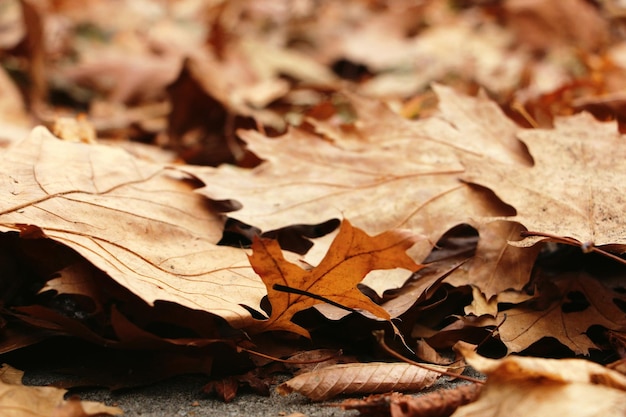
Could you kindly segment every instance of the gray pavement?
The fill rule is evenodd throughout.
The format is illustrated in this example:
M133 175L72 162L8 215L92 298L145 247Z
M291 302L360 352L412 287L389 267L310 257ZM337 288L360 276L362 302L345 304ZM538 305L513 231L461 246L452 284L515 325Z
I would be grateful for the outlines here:
M209 417L216 416L233 417L237 416L260 417L286 417L294 414L310 417L340 417L357 416L358 412L341 410L340 408L311 402L301 395L295 394L280 397L273 388L270 398L250 393L240 395L230 403L226 403L202 393L201 389L208 379L197 376L181 376L155 385L112 393L103 389L94 389L74 391L83 400L99 401L109 405L115 405L124 410L124 417ZM29 385L44 385L50 381L50 376L44 374L40 375L27 374L23 382Z
M150 386L114 392L104 389L72 390L71 392L79 395L81 399L102 402L107 405L116 406L122 409L125 417L211 417L215 416L234 417L244 416L249 417L354 417L360 415L357 410L344 410L331 404L340 402L342 398L335 399L325 403L315 403L298 394L283 396L277 394L273 386L270 397L266 397L251 393L242 393L228 404L202 393L201 389L208 382L206 377L187 375L178 377ZM23 382L28 385L45 385L55 379L51 374L27 373ZM444 379L438 382L427 391L447 389L467 382L459 380L448 381ZM483 376L470 368L465 374L479 378ZM363 396L354 395L350 398L359 398Z

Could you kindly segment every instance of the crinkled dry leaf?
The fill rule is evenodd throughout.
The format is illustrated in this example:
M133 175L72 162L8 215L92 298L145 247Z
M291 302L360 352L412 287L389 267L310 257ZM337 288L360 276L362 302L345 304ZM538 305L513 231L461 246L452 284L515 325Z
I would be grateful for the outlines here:
M616 303L626 303L626 297L604 286L600 280L582 272L562 275L551 280L556 288L544 289L540 287L538 297L528 301L498 314L497 321L503 323L499 327L500 338L511 352L520 352L543 337L553 337L577 354L589 355L589 349L598 348L585 332L593 325L599 325L605 328L620 331L626 330L626 316Z
M207 311L221 316L236 327L250 322L250 313L239 305L257 306L265 293L262 283L249 266L244 252L239 249L215 245L221 239L222 219L209 211L203 198L194 192L186 177L153 164L139 160L122 150L106 146L61 142L40 126L27 139L13 145L2 153L3 164L0 168L0 183L6 195L0 203L0 231L21 231L22 235L45 236L71 247L122 285L149 303L159 300L172 301L191 308Z
M438 164L453 167L458 163L460 154L479 155L502 162L519 164L529 166L532 162L524 144L515 136L521 129L503 113L500 107L483 93L473 97L460 94L453 89L444 85L434 84L432 87L438 99L437 112L429 117L415 121L408 120L392 110L381 101L346 93L357 114L355 138L336 130L332 132L326 124L309 119L314 125L326 132L341 146L353 148L360 142L362 148L369 146L388 148L401 147L412 152L414 160L427 164Z
M252 266L266 285L271 309L271 314L268 320L253 325L249 330L255 332L269 330L286 330L309 337L308 331L292 322L291 318L296 313L324 301L337 304L351 310L364 310L382 319L388 320L392 319L387 311L375 303L358 289L357 285L370 270L400 268L415 272L422 267L417 264L406 254L406 250L416 242L418 238L406 231L389 231L372 237L351 225L349 221L344 220L336 237L329 249L327 254L318 266L309 271L285 260L279 245L275 240L256 238L252 245L253 253L249 258Z
M358 410L361 416L383 417L381 416L399 417L448 417L460 406L474 401L479 395L481 386L477 384L464 384L454 388L446 389L440 389L421 395L408 395L397 392L370 395L364 398L349 398L335 405L345 410Z
M283 383L277 387L277 391L283 395L295 392L302 394L314 401L323 401L338 395L359 393L360 394L385 392L394 390L401 391L419 391L428 387L435 383L440 376L438 372L426 370L406 363L363 363L359 364L344 364L328 366L318 370L299 375ZM442 370L448 369L441 366Z
M75 399L64 400L66 390L53 387L27 386L22 384L23 373L5 364L0 369L0 414L4 417L78 417L101 416L119 415L123 414L122 410L116 407L110 407L100 403L92 402L82 402Z
M505 165L481 159L466 159L467 173L463 176L466 180L490 188L505 202L514 206L518 214L509 220L517 221L531 231L570 237L582 243L589 242L598 246L612 244L626 245L626 236L623 232L626 216L622 208L626 205L626 168L623 162L626 157L626 146L624 137L618 133L616 124L598 122L589 114L584 113L555 120L555 129L536 129L519 133L520 138L527 144L535 161L535 166L529 167ZM518 243L529 247L539 239L530 237Z
M467 266L469 271L457 274L453 273L445 282L458 286L470 284L478 288L484 295L488 301L498 294L509 289L520 290L527 284L536 258L540 249L539 245L528 248L513 247L509 242L521 240L520 233L526 229L518 223L507 221L494 221L490 222L480 223L477 227L480 237L476 249L476 253Z
M403 396L390 402L390 409L391 417L446 417L452 414L458 407L475 401L478 397L482 389L482 385L473 383L461 385L457 387L448 389L442 389L419 396Z
M607 416L614 417L623 416L626 409L626 377L600 365L583 359L550 359L510 356L500 360L484 358L469 349L462 352L471 366L488 375L487 381L478 400L457 410L452 417L491 417L567 415L576 417Z

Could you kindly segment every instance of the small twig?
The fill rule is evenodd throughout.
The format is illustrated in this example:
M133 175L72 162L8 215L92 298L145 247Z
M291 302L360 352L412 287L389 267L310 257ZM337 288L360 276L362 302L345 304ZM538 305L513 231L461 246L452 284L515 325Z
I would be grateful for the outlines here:
M344 351L339 350L334 354L319 359L307 360L291 360L278 358L268 355L249 349L237 345L237 350L246 352L260 357L278 362L290 364L297 364L302 365L311 364L315 364L328 361L338 357L342 355Z
M507 318L507 314L505 312L503 315L503 319L494 329L490 331L488 335L476 345L476 349L483 345L485 343L486 343L488 339L495 336L493 335L497 333L495 332L499 332L500 327L504 324Z
M429 371L435 372L443 375L468 381L479 384L484 384L484 381L479 379L463 375L456 374L452 372L446 371L408 359L390 348L384 341L384 332L380 331L374 331L373 333L377 340L380 346L388 353L394 357L402 361L407 363Z

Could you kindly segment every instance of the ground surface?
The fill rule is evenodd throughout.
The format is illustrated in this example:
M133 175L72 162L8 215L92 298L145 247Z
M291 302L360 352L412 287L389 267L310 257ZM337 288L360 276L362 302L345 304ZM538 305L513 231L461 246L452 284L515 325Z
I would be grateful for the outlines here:
M124 412L124 417L209 417L216 416L233 417L237 416L256 417L334 417L351 417L360 415L357 410L345 410L333 405L341 401L341 398L324 403L315 403L298 394L283 396L279 395L272 388L270 398L250 393L243 393L230 403L226 403L202 393L201 389L207 381L205 376L181 376L161 383L146 387L122 391L113 393L103 389L94 389L78 391L71 391L84 400L97 401L120 407ZM43 373L27 373L23 382L29 385L46 385L55 379L54 375ZM464 381L438 382L428 391L453 388ZM478 373L469 368L467 374L474 377L481 377ZM352 398L360 398L357 394Z
M340 408L311 402L304 397L299 395L280 396L273 389L270 397L264 397L256 394L244 393L228 404L202 393L201 389L206 382L206 378L195 376L182 376L165 382L142 388L134 389L113 393L107 390L96 390L74 391L84 400L100 401L108 405L115 405L124 410L124 417L203 417L222 416L227 417L240 416L259 417L263 416L272 417L287 416L297 413L301 413L308 417L345 417L358 415L357 411L345 411ZM40 385L49 383L52 376L43 374L39 375L27 374L24 381L27 384Z

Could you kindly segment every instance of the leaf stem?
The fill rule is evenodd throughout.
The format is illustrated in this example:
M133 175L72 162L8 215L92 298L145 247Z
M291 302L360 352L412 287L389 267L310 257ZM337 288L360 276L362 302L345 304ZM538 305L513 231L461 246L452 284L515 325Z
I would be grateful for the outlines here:
M408 359L397 352L393 350L385 343L384 338L384 331L374 331L373 333L377 340L380 346L388 353L392 356L404 362L418 367L427 370L441 374L447 376L464 380L478 384L484 384L485 382L483 380L463 375L456 374L452 372L446 371Z
M587 242L583 243L576 239L569 237L553 235L549 233L530 231L523 231L519 234L523 237L532 237L532 236L548 238L556 242L578 247L585 253L589 253L594 252L613 260L626 266L626 260L612 253L599 248L592 242Z
M278 362L289 364L315 364L328 361L338 357L342 355L344 351L339 350L335 353L331 355L318 359L302 361L300 360L295 360L283 359L275 357L256 351L239 346L237 346L237 350L246 352L263 358Z

